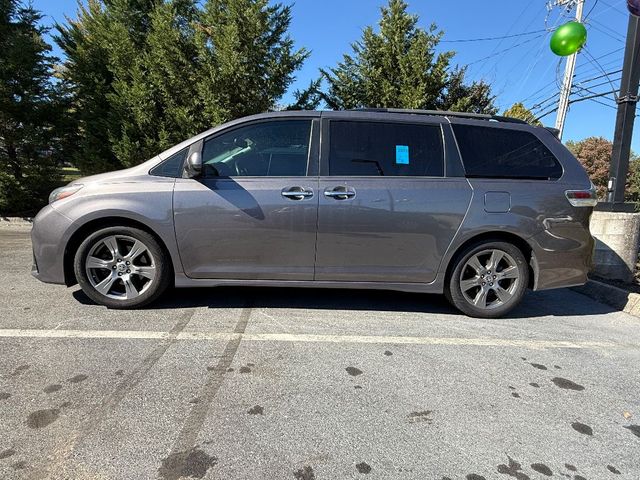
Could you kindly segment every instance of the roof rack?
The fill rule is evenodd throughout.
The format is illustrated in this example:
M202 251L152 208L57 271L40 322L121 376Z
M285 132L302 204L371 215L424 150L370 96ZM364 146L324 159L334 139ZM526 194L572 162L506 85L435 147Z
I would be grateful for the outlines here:
M475 119L508 123L529 124L525 121L520 119L496 115L470 113L435 110L407 109L393 108L356 108L349 111L371 112L390 113L412 114L421 115L446 116Z

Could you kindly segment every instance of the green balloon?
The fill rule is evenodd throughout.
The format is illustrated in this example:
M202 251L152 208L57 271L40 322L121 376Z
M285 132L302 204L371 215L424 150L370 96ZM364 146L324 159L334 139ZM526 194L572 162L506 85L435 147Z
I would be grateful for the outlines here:
M585 43L587 39L587 31L585 27L582 23L575 21L571 21L557 28L553 34L550 41L550 48L556 55L563 56L568 56L577 52Z

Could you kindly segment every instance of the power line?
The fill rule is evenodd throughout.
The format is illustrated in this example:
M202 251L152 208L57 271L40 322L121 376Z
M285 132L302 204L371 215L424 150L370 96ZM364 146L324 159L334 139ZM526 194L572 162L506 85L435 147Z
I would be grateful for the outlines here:
M589 83L599 79L607 77L610 75L614 75L621 72L623 70L619 69L618 70L607 72L605 74L585 79L575 83L576 85L583 86ZM551 99L557 97L558 93L556 92L549 97L543 100L538 101L532 108L537 108ZM591 88L604 85L619 81L621 79L617 78L610 81L602 82L595 85L587 85ZM574 81L576 78L574 76ZM540 97L541 95L537 96Z
M548 97L544 99L539 101L535 104L530 107L530 110L535 111L543 111L556 101L557 101L560 92L556 92ZM610 84L610 82L608 81L592 85L588 85L588 87L580 83L576 83L574 86L583 90L587 90L601 86ZM614 94L617 90L613 90Z
M595 20L591 20L593 21L589 22L591 27L597 30L603 34L614 40L619 42L624 43L624 40L618 36L616 36L613 34L605 30L606 27L603 28L599 26L599 21L597 24Z
M613 82L619 82L621 79L621 77L615 79L610 82L609 80L593 85L589 85L589 88L594 88L605 85L610 85L612 81ZM577 85L582 85L581 83L577 83Z
M605 9L596 15L597 18L609 10L613 9L618 13L622 14L626 17L628 16L628 12L626 12L618 8L618 6L614 5L611 4L603 0L601 0L603 4L609 7L610 8Z
M591 89L592 88L582 87L580 85L579 89L592 95L590 96L594 98L604 97L605 100L608 100L617 106L617 102L613 99L606 96L608 95L616 92L609 91L611 92L597 92ZM580 92L576 92L577 96L578 95L582 98L583 98L587 95L584 95ZM610 106L612 105L607 105Z
M535 37L530 39L529 39L505 49L492 54L472 62L467 64L467 66L469 66L480 62L501 54L503 53L511 50L522 45L529 43L543 36L544 35L539 35Z
M538 100L546 95L551 94L551 98L557 96L556 86L553 84L557 81L553 80L536 91L523 100L522 103L527 103L536 102L534 106L545 103L548 99ZM600 68L595 67L574 76L574 80L580 83L586 83L613 75L614 75L623 71L621 69L613 70L609 72L603 72L603 74L588 78L584 78L588 75L597 72L601 72ZM602 66L609 66L613 63L618 63L618 60L607 62ZM577 66L576 70L577 70L586 65L586 64ZM611 52L609 54L603 55L597 58L602 58L609 55Z
M509 29L507 30L506 35L509 35L512 31L514 27L517 23L524 15L534 3L535 2L526 2L525 6L516 19L511 25ZM502 39L494 48L490 54L491 55L500 47L504 39Z
M484 41L501 40L505 39L510 38L520 37L534 34L545 33L547 30L536 30L538 31L525 32L517 34L507 35L495 37L490 37L470 39L445 40L439 41L442 43L456 43L469 42Z
M588 98L587 100L594 102L601 105L612 109L617 111L617 107L613 106L614 105L607 104L601 101L596 98Z
M523 103L536 101L541 97L548 94L551 86L555 89L556 79L554 79L543 86L521 101ZM600 68L596 66L592 63L589 69L580 73L580 75L587 75L596 72L601 72ZM595 58L595 60L600 60L625 49L621 47L606 53ZM618 59L614 59L612 60L600 65L603 66L608 66L622 61ZM576 71L581 70L590 64L583 64L576 67ZM578 74L573 78L577 79L580 78ZM609 73L611 74L620 72L621 70Z
M589 96L584 95L579 92L576 92L580 97L593 102L614 110L617 110L617 104L614 102L614 104L604 102L599 99L601 94L594 92L591 90L582 88L582 90L593 94ZM613 101L613 100L607 97L604 97L605 100Z
M535 3L531 1L527 1L524 8L516 18L509 28L505 35L509 35L515 27L524 16ZM488 64L484 64L480 67L478 71L478 75L486 69L489 73L490 72L495 69L499 62L504 56L506 52L500 56L489 66ZM535 10L533 16L523 29L524 31L528 31L531 26L536 21L537 17L537 13ZM496 44L490 53L491 56L498 50L505 40L503 39ZM517 40L512 43L512 47L513 46ZM542 6L543 10L545 8L543 4Z
M555 83L555 79L554 81L549 83L547 86L540 89L538 94L531 95L523 100L522 101L525 105L530 104L534 104L534 106L545 102L548 98L552 98L557 96L559 91L558 87ZM581 77L577 76L574 76L574 80L577 80Z
M613 75L622 71L623 70L615 70L617 71L606 72L606 76L605 74L593 77L583 80L580 82L575 83L574 87L587 91L591 93L597 93L590 89L605 85L610 84L610 80L593 85L584 85L596 80ZM531 110L544 110L554 102L557 98L559 94L556 92L549 97L545 99L540 101L531 107ZM618 78L612 81L615 82L621 80ZM616 89L612 92L615 93ZM612 101L616 101L612 99Z
M615 89L614 91L610 91L596 94L589 96L581 97L577 99L569 100L569 104L577 103L583 101L590 100L594 98L598 98L604 96L614 93L616 93ZM539 120L548 115L558 110L557 106L550 110L538 116L535 120Z
M559 96L559 92L556 92L555 94L543 100L536 104L531 107L531 110L539 110L537 111L543 110L553 104L557 102Z
M581 79L580 83L590 82L596 80L607 77L609 75L614 75L622 72L622 69L617 69L619 70L616 70L604 73L604 74L593 77L586 79Z
M601 73L606 68L617 68L620 64L622 60L620 59L614 59L607 62L602 63L598 62L599 67L592 62L588 63L584 63L576 68L576 70L583 68L587 66L590 67L587 70L580 72L580 74L575 77L583 81L587 76ZM615 70L607 73L608 75L620 72L620 68ZM598 61L603 57L596 57L594 60ZM603 75L599 78L601 78L607 75Z
M593 11L597 5L599 0L595 0L591 8L588 12L585 17L585 20L588 19L588 18Z
M618 31L612 28L606 24L594 18L588 21L588 23L594 23L598 25L608 31L611 32L612 35L616 35L621 38L625 40L626 40L626 37Z
M609 77L609 75L600 64L597 59L594 58L590 53L586 47L583 50L588 60L596 65L607 79L608 79L609 83L615 92L615 88ZM615 97L617 101L617 94Z
M545 38L541 43L536 54L525 70L524 75L521 76L519 81L520 87L518 90L518 95L522 90L522 86L526 84L541 58L544 47L547 42L546 35ZM553 31L562 19L565 18L566 12L570 11L569 7L563 8L551 27L548 26L548 22L551 11L549 8L544 21L546 30L549 32ZM549 68L549 67L546 68L545 75Z
M615 58L604 63L600 65L599 61L616 53L623 51L625 47L620 47L614 50L613 50L594 58L600 66L606 66L611 65L615 63L622 64L622 58ZM586 66L588 69L580 73L583 74L589 74L601 71L600 67L590 61L591 64L584 63L576 67L576 71L579 70L583 70Z

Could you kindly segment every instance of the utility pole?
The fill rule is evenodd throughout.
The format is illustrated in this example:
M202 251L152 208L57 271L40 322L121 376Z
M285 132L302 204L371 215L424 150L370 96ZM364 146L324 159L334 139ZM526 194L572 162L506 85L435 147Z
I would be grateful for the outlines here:
M568 57L565 69L565 73L560 95L555 126L555 128L559 130L559 138L562 138L566 115L568 110L569 100L571 91L578 51L577 52ZM576 5L576 21L581 22L583 13L584 4L584 0L577 0ZM569 0L562 2L558 2L560 5L570 3L574 0Z
M629 164L632 135L638 98L638 88L640 80L640 16L629 15L629 19L623 67L617 113L612 156L610 168L607 201L614 204L619 204L624 202L625 185Z

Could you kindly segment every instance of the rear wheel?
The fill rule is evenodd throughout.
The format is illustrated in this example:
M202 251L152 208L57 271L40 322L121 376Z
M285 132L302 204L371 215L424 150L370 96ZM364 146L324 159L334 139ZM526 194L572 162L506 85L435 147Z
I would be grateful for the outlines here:
M458 256L445 290L445 295L454 306L469 316L485 318L493 318L502 316L516 306L521 300L527 287L529 272L526 259L520 249L512 244L506 242L490 241L484 241L470 246Z
M93 232L80 246L75 257L74 266L76 277L80 286L86 295L96 302L111 308L131 308L140 307L154 301L163 293L170 283L170 269L169 260L156 240L151 234L139 229L128 227L110 227Z

